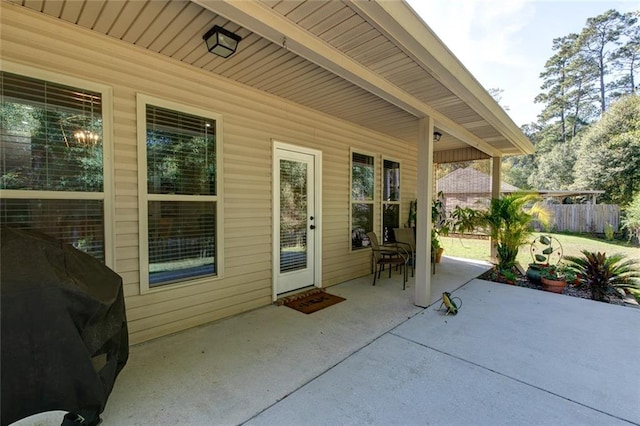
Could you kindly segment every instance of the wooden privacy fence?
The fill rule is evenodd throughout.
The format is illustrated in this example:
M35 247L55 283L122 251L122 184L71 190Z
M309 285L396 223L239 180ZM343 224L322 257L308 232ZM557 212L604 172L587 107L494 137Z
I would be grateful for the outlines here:
M551 229L555 231L567 231L581 233L605 233L605 228L607 224L611 225L614 232L619 231L620 219L619 205L595 204L545 204L545 206L552 214ZM535 228L541 231L541 227L536 223Z

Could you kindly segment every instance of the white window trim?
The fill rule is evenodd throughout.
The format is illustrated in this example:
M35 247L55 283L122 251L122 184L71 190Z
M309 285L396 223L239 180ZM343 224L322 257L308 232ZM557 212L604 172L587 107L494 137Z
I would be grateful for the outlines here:
M224 211L223 200L223 190L224 186L223 177L223 119L221 114L213 113L207 110L144 94L137 93L137 134L139 217L139 252L140 290L141 294L163 291L209 282L223 278L224 266L224 243L223 215ZM147 194L147 168L146 135L147 131L146 114L146 104L212 119L216 121L216 178L217 184L216 195L210 196L202 196L155 194ZM216 275L199 277L166 284L153 288L149 286L148 231L148 201L163 201L161 200L180 201L214 201L216 205L216 256L215 260L216 270Z
M385 205L399 205L399 220L398 227L402 227L403 224L402 221L402 174L403 169L401 161L392 157L385 156L381 156L380 167L381 172L380 173L381 177L380 188L380 197L381 201L380 208L380 238L383 239L384 225L384 209ZM383 194L384 190L384 161L391 161L399 164L400 169L399 184L399 190L400 188L399 196L397 201L386 201Z
M376 217L375 213L376 209L376 205L379 195L378 196L379 191L375 187L377 184L379 172L378 169L379 155L365 150L350 148L349 161L349 201L349 234L348 243L350 252L359 252L363 250L362 248L358 249L354 249L352 245L352 213L354 204L371 204L374 212L372 228L375 232L376 226ZM374 181L373 196L373 200L355 200L352 198L353 178L353 153L369 156L373 158L374 162L373 166L374 172L373 183Z
M114 172L113 167L113 102L112 87L83 79L8 61L2 60L0 64L0 70L7 72L54 83L88 90L100 93L102 98L102 119L103 179L103 192L94 192L23 190L2 190L2 198L39 199L99 200L103 201L103 214L105 265L115 271L114 216L115 209L113 199L113 178Z

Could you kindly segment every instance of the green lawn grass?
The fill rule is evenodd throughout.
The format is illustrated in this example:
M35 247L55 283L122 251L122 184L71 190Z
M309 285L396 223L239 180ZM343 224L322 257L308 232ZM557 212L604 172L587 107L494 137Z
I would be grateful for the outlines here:
M582 256L581 250L586 250L596 252L603 252L608 254L621 253L632 259L640 260L640 247L634 247L619 241L608 241L587 236L583 236L560 234L551 234L559 240L563 248L563 252L564 256ZM450 237L441 237L441 244L444 249L444 255L458 257L490 261L490 245L489 240L474 239ZM526 268L528 264L532 262L528 243L520 248L517 260L522 266ZM531 241L541 234L535 233L531 236Z

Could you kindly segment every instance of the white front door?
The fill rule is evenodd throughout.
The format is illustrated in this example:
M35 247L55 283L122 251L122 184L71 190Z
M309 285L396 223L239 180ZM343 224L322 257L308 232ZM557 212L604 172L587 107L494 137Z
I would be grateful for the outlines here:
M317 203L316 176L318 164L316 154L288 145L276 144L274 151L274 217L278 219L274 221L274 296L309 286L319 286L318 271L318 258L319 219L316 213Z

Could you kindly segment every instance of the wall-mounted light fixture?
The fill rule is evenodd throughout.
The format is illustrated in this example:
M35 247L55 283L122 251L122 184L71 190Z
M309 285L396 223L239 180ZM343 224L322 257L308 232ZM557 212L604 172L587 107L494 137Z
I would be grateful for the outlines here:
M205 41L208 51L224 58L227 58L233 54L236 50L241 37L217 25L212 28L203 36L203 40Z
M436 131L436 132L433 133L433 138L434 142L439 142L442 136L442 133Z

